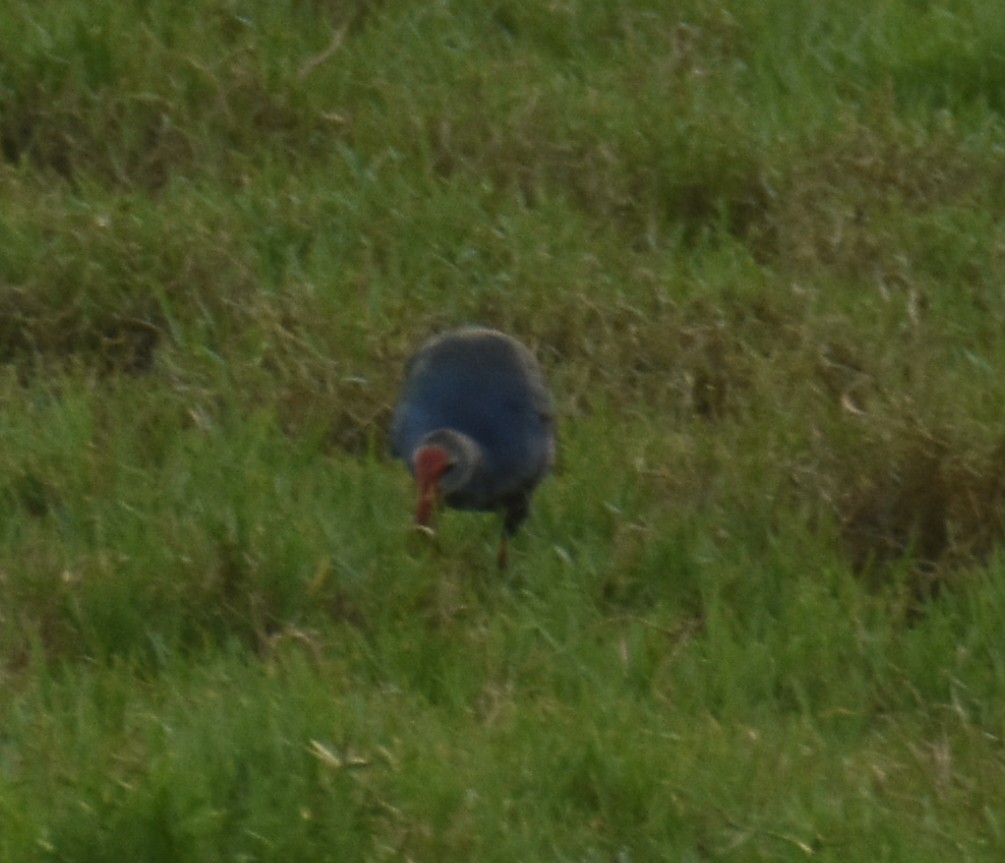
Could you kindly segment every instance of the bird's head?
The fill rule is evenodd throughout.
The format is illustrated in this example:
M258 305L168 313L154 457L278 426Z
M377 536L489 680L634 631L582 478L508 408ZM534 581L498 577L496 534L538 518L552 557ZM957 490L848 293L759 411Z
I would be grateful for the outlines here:
M465 434L453 429L440 428L425 436L412 454L412 470L418 486L419 496L416 513L416 525L429 527L437 504L441 499L449 502L457 495L464 492L483 465L482 453L477 443Z
M419 491L415 520L418 525L429 527L440 493L440 483L445 473L449 471L453 463L450 453L440 445L428 444L420 447L415 453L413 463L415 476Z

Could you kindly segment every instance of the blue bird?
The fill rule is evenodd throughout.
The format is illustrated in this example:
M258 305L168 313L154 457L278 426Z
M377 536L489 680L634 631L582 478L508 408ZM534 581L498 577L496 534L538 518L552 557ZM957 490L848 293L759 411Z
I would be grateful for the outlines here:
M411 357L406 366L404 383L392 417L391 433L392 453L405 461L419 488L415 523L428 530L438 503L464 510L497 510L503 512L503 527L498 559L500 569L507 565L507 541L527 517L532 492L553 464L556 449L552 401L535 358L526 346L497 330L466 326L431 338Z

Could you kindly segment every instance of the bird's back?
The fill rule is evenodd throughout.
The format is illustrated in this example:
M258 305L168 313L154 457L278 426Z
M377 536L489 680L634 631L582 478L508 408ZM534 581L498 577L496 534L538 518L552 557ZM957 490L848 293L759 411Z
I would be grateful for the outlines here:
M407 461L426 434L442 428L450 428L469 436L479 445L486 463L481 489L474 490L475 497L498 496L535 485L550 465L554 449L552 403L535 358L523 344L495 330L471 327L446 333L427 342L414 354L406 369L406 378L392 421L392 444L396 453Z

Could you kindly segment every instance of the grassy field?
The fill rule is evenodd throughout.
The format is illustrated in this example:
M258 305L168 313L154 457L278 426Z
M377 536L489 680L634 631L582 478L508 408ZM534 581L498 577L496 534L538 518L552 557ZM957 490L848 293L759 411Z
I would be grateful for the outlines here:
M1005 851L1005 16L977 0L755 3L738 0L516 2L257 0L5 2L0 33L0 861L125 861L1002 861ZM533 346L554 388L560 421L560 463L540 490L505 575L494 570L497 519L447 512L437 551L410 545L411 480L387 454L386 427L405 358L430 333L467 321L502 327Z

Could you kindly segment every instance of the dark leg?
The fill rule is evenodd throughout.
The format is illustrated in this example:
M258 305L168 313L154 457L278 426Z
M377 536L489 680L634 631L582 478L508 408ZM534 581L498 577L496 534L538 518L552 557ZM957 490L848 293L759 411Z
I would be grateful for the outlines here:
M508 537L507 532L503 531L500 542L497 558L497 563L499 571L505 571L508 567Z
M529 512L529 501L530 497L528 493L520 493L507 501L505 506L503 527L497 559L500 571L506 569L508 564L508 539L512 536L527 517Z

